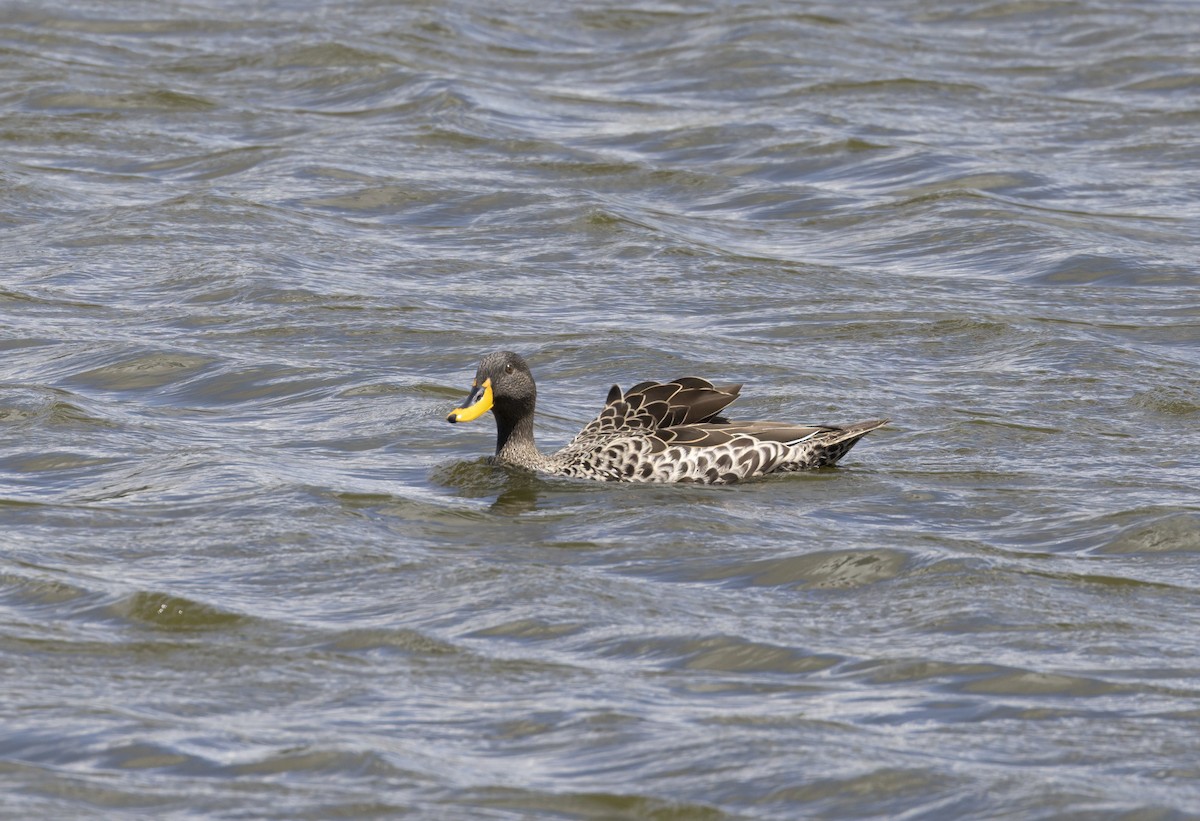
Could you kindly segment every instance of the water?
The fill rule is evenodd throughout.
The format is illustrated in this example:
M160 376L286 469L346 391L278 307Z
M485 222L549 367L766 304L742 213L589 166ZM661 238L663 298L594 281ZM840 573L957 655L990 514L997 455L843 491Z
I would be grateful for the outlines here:
M5 817L450 818L1200 818L1200 375L1200 48L1200 12L1192 2L970 2L679 4L72 2L47 1L0 11L0 671L0 810ZM507 474L481 463L495 441L489 419L451 428L443 417L465 394L479 356L496 348L522 351L540 381L539 442L560 445L597 411L610 385L690 374L746 383L737 416L832 423L887 416L895 423L863 440L838 469L726 488L608 486Z

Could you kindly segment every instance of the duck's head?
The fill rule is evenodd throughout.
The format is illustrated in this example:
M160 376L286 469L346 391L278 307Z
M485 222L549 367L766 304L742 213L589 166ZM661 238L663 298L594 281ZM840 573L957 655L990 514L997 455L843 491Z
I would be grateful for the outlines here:
M499 420L515 420L532 415L536 401L536 387L527 363L520 355L510 351L500 351L484 357L478 367L471 391L462 406L451 411L446 420L451 423L473 421L491 409Z

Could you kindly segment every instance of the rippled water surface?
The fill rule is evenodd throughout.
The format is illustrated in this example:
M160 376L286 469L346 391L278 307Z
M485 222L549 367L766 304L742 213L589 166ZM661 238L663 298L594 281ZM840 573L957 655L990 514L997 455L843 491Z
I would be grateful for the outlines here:
M511 819L1186 818L1200 813L1200 5L1170 1L802 3L163 2L47 0L0 11L0 812L6 817L386 817ZM451 428L443 417L465 395L480 355L501 348L525 353L539 381L539 441L560 445L598 410L610 385L693 374L745 385L737 416L834 423L890 416L835 469L724 488L616 486L533 477L490 467L491 418Z

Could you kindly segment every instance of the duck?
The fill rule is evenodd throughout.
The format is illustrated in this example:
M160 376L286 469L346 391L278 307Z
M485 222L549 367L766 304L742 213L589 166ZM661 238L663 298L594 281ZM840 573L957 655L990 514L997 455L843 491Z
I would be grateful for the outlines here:
M468 423L491 411L497 427L496 450L489 462L554 476L614 482L728 484L764 476L833 466L865 435L889 423L885 418L841 426L803 425L763 421L731 421L721 414L740 395L741 384L719 385L698 377L684 377L665 382L644 381L625 391L613 384L600 413L560 450L544 454L535 443L534 428L537 388L526 359L513 351L497 351L480 360L470 392L461 406L448 412L449 423Z

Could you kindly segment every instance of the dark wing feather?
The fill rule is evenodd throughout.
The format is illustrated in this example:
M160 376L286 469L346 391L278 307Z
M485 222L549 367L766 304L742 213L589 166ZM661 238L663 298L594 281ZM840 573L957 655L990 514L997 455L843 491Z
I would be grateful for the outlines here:
M826 444L835 444L847 439L860 437L886 424L888 420L873 420L844 426L812 425L796 425L767 421L752 421L728 422L720 424L721 429L731 434L744 434L759 440L791 445L816 437Z
M684 388L713 389L713 384L706 380L696 377L684 377L673 380L673 384L677 385ZM736 387L740 388L740 385Z
M731 434L741 434L750 436L761 441L769 441L785 444L794 444L822 433L835 431L839 429L828 426L808 426L766 421L746 421L744 422L727 422L720 425L721 429Z
M735 434L725 430L724 426L693 425L662 428L655 432L655 438L669 445L703 448L726 444L734 438Z
M667 444L701 448L726 444L737 437L748 437L760 441L768 441L784 444L794 444L821 433L838 430L830 427L800 426L766 422L723 423L674 426L659 429L655 435Z
M684 377L668 383L650 384L644 383L625 393L623 398L627 402L637 402L636 397L641 395L641 410L648 417L641 426L654 429L671 426L703 423L719 413L737 398L741 385L715 386L706 380L694 377Z
M666 383L641 382L622 394L616 386L609 390L604 409L573 441L601 434L629 430L651 431L668 427L704 423L712 419L737 398L741 385L714 386L711 382L697 377L686 377Z
M737 437L749 437L758 441L792 445L811 439L819 440L823 445L833 445L851 439L856 439L885 424L887 420L876 420L841 427L837 426L813 426L791 425L784 423L755 421L724 423L708 423L662 428L655 432L655 437L669 445L703 448L725 444Z

